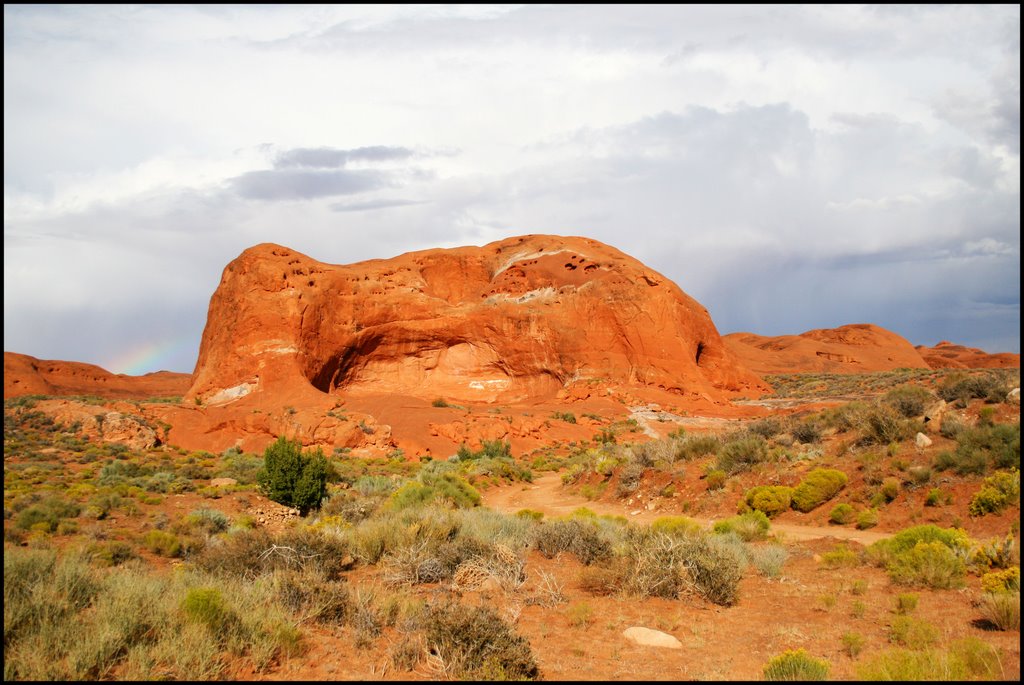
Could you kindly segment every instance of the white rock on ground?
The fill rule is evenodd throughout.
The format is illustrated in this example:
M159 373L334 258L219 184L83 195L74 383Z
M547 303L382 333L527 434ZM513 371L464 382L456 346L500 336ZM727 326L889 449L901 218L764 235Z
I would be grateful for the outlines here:
M681 649L682 645L680 641L671 635L660 631L642 627L630 627L624 631L623 636L627 639L640 645L676 649Z

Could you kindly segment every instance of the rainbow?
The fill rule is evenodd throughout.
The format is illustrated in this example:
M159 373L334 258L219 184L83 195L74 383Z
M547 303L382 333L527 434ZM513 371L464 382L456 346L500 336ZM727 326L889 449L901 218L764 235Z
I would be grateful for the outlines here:
M198 354L198 343L193 336L189 335L159 343L145 341L121 353L102 366L113 373L127 374L132 376L163 370L168 370L186 373L191 372ZM182 366L187 365L187 369Z

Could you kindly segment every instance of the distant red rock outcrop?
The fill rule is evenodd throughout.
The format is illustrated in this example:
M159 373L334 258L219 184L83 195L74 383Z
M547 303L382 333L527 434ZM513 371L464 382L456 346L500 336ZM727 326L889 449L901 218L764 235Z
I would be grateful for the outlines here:
M183 396L191 384L191 374L160 371L138 376L114 374L96 365L68 361L42 360L27 355L10 352L4 352L4 399L26 395L45 395L60 396L83 395L122 399Z
M892 332L871 324L851 324L832 329L816 329L801 334L770 337L747 333L733 333L722 337L726 347L749 368L761 374L814 373L865 373L903 368L930 368L927 362L908 340Z
M947 368L1020 368L1020 355L1016 353L988 353L980 349L967 347L955 344L948 341L942 341L933 347L918 345L916 349L932 369Z
M503 240L481 247L428 250L347 265L327 265L281 245L261 244L247 250L226 267L210 306L192 386L186 397L210 407L230 404L252 393L292 398L298 407L325 394L392 393L416 397L471 401L515 401L552 398L576 384L597 383L661 389L680 396L720 402L738 394L757 396L769 387L741 364L723 343L707 311L671 281L614 248L587 238L532 235Z

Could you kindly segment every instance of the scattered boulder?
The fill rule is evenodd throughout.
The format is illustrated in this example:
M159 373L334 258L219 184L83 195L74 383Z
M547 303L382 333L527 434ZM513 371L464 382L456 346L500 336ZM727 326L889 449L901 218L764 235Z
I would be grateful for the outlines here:
M634 626L626 629L622 634L625 638L639 645L675 649L681 649L682 645L680 641L671 635L663 632L643 627L638 627Z
M938 432L941 426L941 420L947 409L947 403L940 399L926 407L923 416L923 421L928 432Z
M1010 404L1015 405L1020 405L1020 387L1015 388L1008 393L1006 401Z
M932 445L932 440L922 432L917 432L915 439L915 444L918 450L921 450L931 445Z

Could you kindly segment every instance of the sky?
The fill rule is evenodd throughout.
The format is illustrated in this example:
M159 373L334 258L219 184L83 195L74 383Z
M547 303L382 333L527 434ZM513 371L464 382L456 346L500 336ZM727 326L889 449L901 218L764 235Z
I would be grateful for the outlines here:
M875 323L924 346L948 340L994 352L1020 352L1020 6L803 6L597 5L85 6L4 5L4 349L37 357L94 363L117 373L193 371L211 297L228 262L255 243L278 242L325 263L344 264L427 248L477 245L528 233L586 236L614 246L668 277L708 309L719 331L782 335L854 323Z

